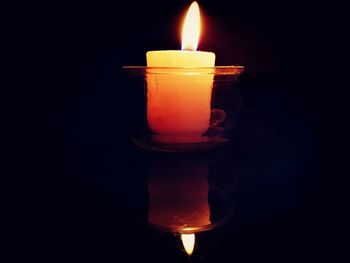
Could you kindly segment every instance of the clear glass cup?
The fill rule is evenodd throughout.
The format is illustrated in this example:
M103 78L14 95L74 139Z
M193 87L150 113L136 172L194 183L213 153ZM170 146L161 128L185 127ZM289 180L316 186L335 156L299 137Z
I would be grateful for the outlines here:
M236 124L241 106L239 90L236 84L239 76L243 71L243 66L230 66L207 68L178 68L125 66L123 69L127 77L128 89L130 93L129 124L131 138L136 145L148 150L167 152L203 152L225 144L229 141Z

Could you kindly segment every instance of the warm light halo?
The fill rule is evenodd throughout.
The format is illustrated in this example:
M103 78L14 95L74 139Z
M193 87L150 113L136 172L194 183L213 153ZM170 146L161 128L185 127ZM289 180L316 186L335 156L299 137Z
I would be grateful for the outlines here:
M197 49L198 44L200 35L200 12L198 2L194 1L189 8L188 12L185 19L182 32L182 48L180 49L185 50L196 51Z

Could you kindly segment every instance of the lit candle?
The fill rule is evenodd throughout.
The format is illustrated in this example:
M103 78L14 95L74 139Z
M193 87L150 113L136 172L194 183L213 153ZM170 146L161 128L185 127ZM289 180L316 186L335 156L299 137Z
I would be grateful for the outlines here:
M157 67L176 68L206 68L215 66L215 54L211 52L196 51L200 34L200 14L197 2L193 2L188 11L184 24L182 34L182 50L177 51L173 50L165 51L150 51L146 53L147 65L149 68L147 76L147 119L149 127L155 134L154 139L159 142L164 143L192 143L201 142L207 140L202 135L208 130L211 110L210 109L213 78L212 74L191 74L191 70L186 71L186 73L177 73L175 69L173 74L157 74Z

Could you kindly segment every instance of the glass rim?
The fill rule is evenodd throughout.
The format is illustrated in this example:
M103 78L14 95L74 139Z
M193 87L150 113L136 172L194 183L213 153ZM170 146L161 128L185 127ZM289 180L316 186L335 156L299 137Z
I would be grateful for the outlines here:
M194 227L196 226L180 226L176 227L164 226L157 224L149 222L147 224L154 228L163 232L173 233L182 234L187 234L204 232L210 230L216 229L220 227L221 227L227 223L232 219L234 211L234 207L230 207L232 208L229 208L228 213L222 218L216 222L212 223L202 226Z
M133 75L150 74L188 74L195 75L200 74L223 75L237 75L241 74L244 70L244 66L234 65L230 66L226 66L204 67L158 67L136 66L123 66L122 69L125 73Z

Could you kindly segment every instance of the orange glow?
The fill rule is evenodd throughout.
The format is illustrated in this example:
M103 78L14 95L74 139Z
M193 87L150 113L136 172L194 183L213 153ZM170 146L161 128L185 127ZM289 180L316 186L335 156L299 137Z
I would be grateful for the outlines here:
M185 250L188 255L191 256L193 252L195 243L195 234L181 234L181 239Z
M191 5L188 11L187 15L185 19L183 28L182 33L182 50L185 50L196 51L197 49L198 44L200 35L200 13L198 4L195 0Z

